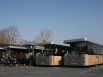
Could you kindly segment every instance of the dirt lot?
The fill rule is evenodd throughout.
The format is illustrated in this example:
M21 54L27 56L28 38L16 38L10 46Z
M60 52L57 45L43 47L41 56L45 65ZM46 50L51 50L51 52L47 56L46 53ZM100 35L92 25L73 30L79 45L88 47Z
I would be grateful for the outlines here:
M94 67L96 66L84 68L78 67L79 68L75 67L42 67L30 66L32 67L28 66L20 66L14 67L16 66L11 67L7 66L0 66L0 77L103 77L103 67L102 66Z

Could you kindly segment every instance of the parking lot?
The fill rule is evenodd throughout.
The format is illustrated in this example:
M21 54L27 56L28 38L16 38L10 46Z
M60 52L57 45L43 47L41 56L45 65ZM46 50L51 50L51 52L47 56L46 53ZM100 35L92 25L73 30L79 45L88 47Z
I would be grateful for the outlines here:
M103 77L103 67L101 66L94 67L96 66L83 68L81 67L44 67L30 66L16 66L18 67L12 66L13 67L5 66L0 66L0 77Z

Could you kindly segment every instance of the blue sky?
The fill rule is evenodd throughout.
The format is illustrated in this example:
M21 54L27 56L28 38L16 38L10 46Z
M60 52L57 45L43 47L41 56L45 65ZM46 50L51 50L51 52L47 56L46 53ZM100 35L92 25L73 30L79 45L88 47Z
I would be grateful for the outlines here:
M59 43L59 42L63 42L63 40L65 40L75 38L87 37L101 43L102 42L103 44L103 0L0 0L0 29L1 29L14 25L19 29L21 36L25 39L29 40L33 40L38 34L42 29L51 29L53 33L53 40Z

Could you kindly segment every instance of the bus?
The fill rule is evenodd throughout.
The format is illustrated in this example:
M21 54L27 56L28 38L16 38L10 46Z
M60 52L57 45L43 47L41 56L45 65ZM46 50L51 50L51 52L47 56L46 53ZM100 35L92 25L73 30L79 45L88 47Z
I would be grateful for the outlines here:
M88 38L81 38L79 39L65 40L64 39L64 43L71 45L70 46L70 51L64 55L64 65L67 66L89 66L94 65L103 64L103 46L94 42L93 43L90 39L89 41Z
M29 65L32 66L30 65L35 66L36 64L36 54L42 52L44 48L44 47L36 45L37 44L26 44L22 46L26 47L29 53L27 54L26 55L26 61L27 65ZM30 55L31 54L33 55Z
M37 46L34 44L27 44L20 46L22 45L15 45L11 44L13 45L9 44L2 44L0 48L0 64L3 65L17 66L20 65L32 66L33 64L33 67L36 63L36 53L40 52L44 49L42 47L38 46Z
M4 58L3 60L4 57L3 52L4 54L7 50L2 47L0 47L0 65L4 65L5 63Z
M65 52L69 51L69 50L68 46L61 45L48 43L47 44L43 44L41 45L45 48L44 49L41 53L37 53L36 56L36 65L43 66L62 66L63 64L63 57L65 53Z

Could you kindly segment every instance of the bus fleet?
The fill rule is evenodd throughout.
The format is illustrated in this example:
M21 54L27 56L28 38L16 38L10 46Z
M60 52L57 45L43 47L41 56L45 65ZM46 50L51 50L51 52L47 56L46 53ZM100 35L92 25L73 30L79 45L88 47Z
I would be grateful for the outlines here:
M63 45L50 43L46 43L32 44L25 45L21 46L15 45L1 45L0 48L0 62L1 66L3 64L9 65L8 64L10 65L12 64L19 65L29 65L46 66L90 66L94 65L103 64L103 45L97 43L88 39L89 38L78 38L80 39L76 39L64 40L64 44Z

